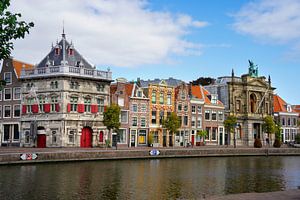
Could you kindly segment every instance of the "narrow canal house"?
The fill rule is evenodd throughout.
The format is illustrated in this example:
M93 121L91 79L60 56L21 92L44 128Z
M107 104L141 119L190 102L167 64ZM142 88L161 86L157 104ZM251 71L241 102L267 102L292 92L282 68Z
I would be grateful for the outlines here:
M111 84L111 103L119 105L121 109L121 113L120 120L121 126L117 133L113 133L113 146L117 145L120 146L132 147L143 146L147 146L147 140L149 128L149 111L148 113L149 105L149 98L144 94L143 90L138 83L129 82L124 78L118 78L115 83Z
M237 145L247 145L252 146L255 138L259 138L265 140L262 128L264 116L273 115L273 91L276 89L271 86L271 79L266 80L265 76L258 76L258 67L249 61L248 73L238 77L234 76L233 70L231 76L219 77L214 84L205 87L211 94L218 94L221 101L225 104L226 115L235 115L237 118L237 123L235 131ZM228 139L232 146L234 142L234 135L230 135Z
M282 130L281 135L281 141L284 142L290 142L295 141L295 136L297 133L299 128L298 127L298 121L299 113L294 110L291 105L287 103L278 95L274 95L274 103L273 101L274 109L274 115L276 122L280 125Z
M166 80L159 80L158 84L155 80L153 81L141 81L142 87L146 96L148 96L149 100L149 131L153 136L153 145L157 147L161 147L172 146L174 145L174 136L168 132L165 128L162 127L162 123L164 119L173 112L175 111L175 87L167 84Z
M189 87L190 86L183 82L180 85L175 88L175 113L176 111L178 117L180 118L181 126L176 133L175 138L175 146L186 146L190 143L192 139L191 134L191 105Z
M22 69L21 77L22 85L22 109L21 128L22 136L21 140L22 146L27 147L37 146L38 147L88 147L97 146L105 143L108 132L103 124L103 115L104 109L109 103L109 85L112 80L111 71L99 71L85 60L74 47L74 45L66 40L66 36L63 32L60 42L56 43L42 61L32 69Z
M26 69L33 67L33 65L22 62L12 58L3 59L1 71L0 75L2 80L6 81L6 85L0 88L0 146L20 146L20 128L21 106L21 83L19 79L22 67Z

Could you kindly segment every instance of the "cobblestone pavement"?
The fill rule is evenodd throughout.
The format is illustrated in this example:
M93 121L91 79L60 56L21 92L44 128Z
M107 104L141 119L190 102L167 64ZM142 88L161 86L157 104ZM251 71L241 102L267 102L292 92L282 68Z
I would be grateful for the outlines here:
M278 192L258 193L247 193L235 194L223 196L218 196L205 198L205 197L201 199L216 200L300 200L300 189L298 190L278 191Z

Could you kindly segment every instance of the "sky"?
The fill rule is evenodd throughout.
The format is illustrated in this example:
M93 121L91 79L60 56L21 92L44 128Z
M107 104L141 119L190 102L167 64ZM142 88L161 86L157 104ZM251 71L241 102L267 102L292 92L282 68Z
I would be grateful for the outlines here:
M300 104L300 85L298 81L300 70L300 0L200 0L93 0L53 0L49 1L31 0L12 0L10 10L22 13L22 19L35 22L35 26L25 38L14 42L15 46L12 55L15 59L34 64L38 64L51 49L51 44L61 39L63 24L66 35L68 41L72 41L76 49L91 63L101 70L111 69L114 78L123 77L130 81L139 78L143 79L166 78L172 77L189 82L200 77L217 77L230 75L233 68L236 76L248 73L248 58L258 65L260 76L271 76L272 86L276 88L275 93L279 94L286 102L293 104Z

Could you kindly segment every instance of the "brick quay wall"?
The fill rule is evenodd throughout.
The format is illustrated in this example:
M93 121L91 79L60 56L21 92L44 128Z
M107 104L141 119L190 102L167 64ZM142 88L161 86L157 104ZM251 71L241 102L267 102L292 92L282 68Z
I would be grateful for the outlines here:
M54 162L80 161L99 160L110 160L133 159L148 159L171 158L200 157L215 157L238 156L300 156L300 148L262 148L258 149L254 148L213 148L183 148L155 149L159 151L159 155L151 156L150 154L151 148L135 149L122 149L118 150L104 149L95 149L49 148L45 149L29 148L0 148L0 165L13 164L39 163ZM25 154L30 159L34 154L38 157L33 160L22 160L21 156Z

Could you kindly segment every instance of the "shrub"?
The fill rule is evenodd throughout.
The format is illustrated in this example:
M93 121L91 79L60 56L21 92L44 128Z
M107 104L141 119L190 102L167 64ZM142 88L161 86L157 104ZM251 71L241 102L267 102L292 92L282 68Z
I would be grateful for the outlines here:
M299 133L297 134L296 134L295 138L295 142L298 144L300 144L300 133Z
M282 147L281 146L281 141L279 139L275 139L273 146L273 147L278 148Z
M254 147L257 148L262 148L262 144L260 139L255 139L254 143Z

